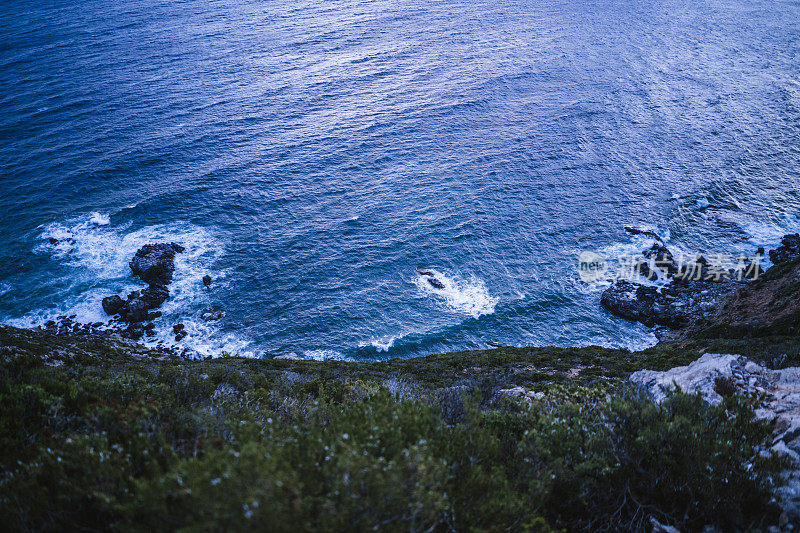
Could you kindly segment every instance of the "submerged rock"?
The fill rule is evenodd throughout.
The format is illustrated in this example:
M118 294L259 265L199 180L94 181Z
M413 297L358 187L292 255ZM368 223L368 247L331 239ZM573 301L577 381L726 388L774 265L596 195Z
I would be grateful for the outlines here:
M221 319L225 316L225 312L221 310L214 308L209 308L202 311L201 318L206 321L217 321Z
M429 284L436 289L440 290L445 288L445 285L436 277L434 273L428 270L424 270L418 269L417 271L421 276L425 277Z

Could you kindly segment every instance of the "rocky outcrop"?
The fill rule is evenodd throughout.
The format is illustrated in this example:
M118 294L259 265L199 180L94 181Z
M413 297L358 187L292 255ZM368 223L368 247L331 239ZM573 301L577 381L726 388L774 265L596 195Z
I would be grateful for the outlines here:
M172 280L175 267L174 262L175 254L184 251L183 247L175 243L148 244L139 249L129 264L131 272L149 285L145 289L131 292L125 300L116 294L102 299L102 306L107 315L118 315L120 320L127 325L122 331L123 336L137 340L147 333L152 333L153 328L149 325L142 325L142 323L161 316L160 311L153 311L158 308L168 299L170 294L168 287Z
M146 283L150 285L158 285L165 286L171 283L175 267L174 260L176 254L184 251L183 247L175 243L158 243L156 244L148 244L139 249L129 264L133 274L139 277Z
M671 390L678 388L686 392L699 393L709 404L720 404L724 396L732 394L742 394L760 398L760 406L756 411L756 416L774 423L774 437L769 446L773 452L790 457L795 463L796 469L785 472L785 484L777 489L786 518L794 522L800 520L800 367L770 370L742 356L729 354L706 354L691 364L662 372L643 370L631 374L630 380L649 395L657 404L663 402Z
M673 328L681 328L687 326L693 320L710 315L720 298L730 292L731 288L728 284L718 284L690 281L675 283L661 287L651 286L619 279L601 294L601 304L615 315L631 320L639 321L649 327L662 326Z
M800 234L789 234L782 237L781 245L776 249L769 252L770 260L775 264L782 263L800 258Z
M123 309L125 305L125 301L119 295L113 295L108 297L103 298L102 303L102 307L105 313L109 315L114 315L118 313Z
M740 270L732 269L727 265L713 264L700 255L687 261L676 261L675 256L659 238L651 248L643 251L638 260L633 260L629 279L618 279L601 294L601 305L616 316L641 322L649 327L660 326L675 329L686 328L710 318L730 294L762 274L758 260L746 260L737 265ZM650 232L626 228L630 233L658 237ZM658 280L659 284L647 284L646 280L653 282Z
M759 337L781 335L798 335L800 331L800 257L773 265L758 279L739 288L724 298L711 314L703 317L681 334L681 338L705 338L724 337L728 338Z

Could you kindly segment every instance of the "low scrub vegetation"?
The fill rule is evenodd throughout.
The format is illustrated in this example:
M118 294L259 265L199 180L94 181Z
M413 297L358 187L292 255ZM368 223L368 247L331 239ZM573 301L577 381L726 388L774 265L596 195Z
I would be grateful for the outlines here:
M755 528L772 521L771 487L781 462L758 453L771 428L754 420L751 401L730 394L719 407L706 406L698 397L677 393L659 407L625 386L621 358L630 354L599 349L534 351L500 350L458 358L436 357L374 365L231 359L192 362L129 350L102 339L66 341L3 328L0 332L0 522L15 530L83 529L312 530L648 530L650 517L692 531L711 523L725 530ZM521 382L545 396L525 400L505 395L498 390ZM680 360L680 354L646 356Z

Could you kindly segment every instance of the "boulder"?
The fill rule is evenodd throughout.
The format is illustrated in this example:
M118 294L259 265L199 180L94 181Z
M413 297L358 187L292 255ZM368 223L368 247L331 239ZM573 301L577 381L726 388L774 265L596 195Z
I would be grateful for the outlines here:
M122 314L123 319L131 323L136 323L148 320L149 312L148 314L149 308L146 302L140 298L136 298L126 303Z
M169 291L167 287L158 285L150 285L149 287L140 292L139 299L145 302L149 310L150 309L154 309L160 307L169 297Z
M121 332L122 336L133 340L137 340L141 339L145 331L144 327L140 322L128 324L128 327Z
M156 244L148 244L139 249L129 264L133 274L137 276L150 285L168 285L172 280L174 269L174 260L175 254L185 251L183 247L175 243L158 243Z
M705 354L701 358L686 366L674 368L668 371L663 372L644 370L633 373L630 377L630 381L646 392L656 403L660 403L666 399L670 391L679 388L684 391L697 392L703 395L704 399L712 404L717 405L722 402L722 396L717 390L717 380L729 380L734 379L734 374L740 375L742 370L741 357L736 355L722 354Z
M107 297L103 298L102 303L102 307L104 311L107 315L114 315L120 312L125 305L125 301L117 295Z

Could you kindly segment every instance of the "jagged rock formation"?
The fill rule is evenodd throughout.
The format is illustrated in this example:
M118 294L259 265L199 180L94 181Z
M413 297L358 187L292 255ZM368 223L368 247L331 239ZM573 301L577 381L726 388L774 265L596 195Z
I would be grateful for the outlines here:
M747 259L736 265L738 269L732 269L727 265L712 264L700 255L687 262L678 262L673 254L658 237L658 242L644 252L633 266L630 279L618 279L601 294L601 305L613 314L631 320L639 321L649 327L662 326L673 329L687 328L712 317L728 295L762 276L759 259ZM787 248L777 254L781 258L791 256L795 241L786 236ZM646 231L626 228L631 233L657 237ZM644 280L663 282L658 286L644 284ZM763 255L763 250L759 249L757 256Z
M139 249L129 264L133 274L139 277L146 283L150 285L157 285L164 286L171 283L175 267L174 264L174 258L176 254L184 251L183 247L175 243L160 243L156 244L148 244Z
M161 315L160 311L153 311L161 306L169 297L168 285L171 283L175 269L174 260L176 254L184 251L183 247L175 243L148 244L139 249L129 264L131 272L149 285L145 289L132 292L124 299L117 295L108 296L102 300L102 306L107 315L119 315L120 320L128 324L122 333L126 337L138 339L148 332L152 332L153 328L142 324Z
M769 256L771 261L776 264L794 260L800 258L800 234L788 234L783 237L780 245L777 249L769 251Z
M676 282L661 288L624 280L618 280L601 294L601 304L615 315L631 320L639 321L649 327L662 326L673 328L686 327L694 320L708 316L712 313L720 297L728 294L732 288L730 284L712 283L693 281Z

